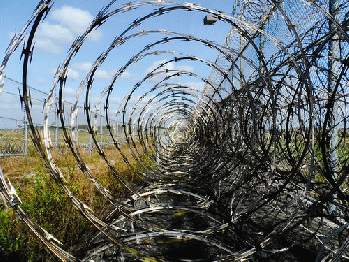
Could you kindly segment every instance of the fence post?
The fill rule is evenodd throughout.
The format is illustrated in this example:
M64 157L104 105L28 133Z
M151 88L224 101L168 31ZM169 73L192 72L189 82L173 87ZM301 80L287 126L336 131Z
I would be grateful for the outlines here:
M55 126L56 124L55 131L55 146L58 147L58 101L56 93L55 94Z
M89 149L90 153L90 157L92 157L93 152L92 141L92 134L90 134Z
M23 121L24 137L24 145L23 154L26 155L27 155L28 147L28 131L26 117L26 112L24 106L23 108Z
M76 124L76 132L77 130L76 135L76 140L77 144L79 147L80 149L79 136L79 127L78 116L78 112L79 112L77 108L77 113L75 117L76 117L75 126Z
M135 142L136 135L135 132L135 126L136 125L132 124L132 133L133 141Z
M102 118L101 109L100 112L100 143L102 148L104 148L103 145L103 129L102 122Z
M330 169L331 169L334 181L336 181L338 176L337 172L338 168L338 155L337 151L338 133L338 127L336 127L337 109L338 111L337 102L338 101L334 101L332 109L330 116L328 130L329 130L328 135L329 143L328 154ZM338 33L335 33L329 42L328 59L328 103L329 103L336 86L338 70L339 70L339 60L340 52L339 41L339 37ZM339 16L338 7L338 0L329 0L329 12L335 21L338 21ZM329 202L328 207L328 211L330 215L335 215L338 211L335 205ZM336 29L336 25L329 18L329 35ZM337 193L333 193L333 198L337 197ZM328 107L328 110L331 110L331 108Z
M336 74L338 73L339 67L338 59L340 54L339 45L339 36L337 32L329 42L328 61L328 92L329 100L334 91L336 84L337 79ZM337 167L338 157L336 150L338 138L338 129L335 122L337 115L337 105L336 100L333 105L332 111L330 115L329 128L329 136L328 134L329 142L329 160L332 170L334 170L334 179L336 179L336 171ZM338 0L329 0L329 11L333 18L338 21ZM333 22L329 19L329 33L337 29Z
M241 34L240 37L240 48L241 52L240 57L240 88L241 90L243 86L242 86L244 75L244 66L243 51L242 51L244 48L244 38Z
M116 139L118 143L119 141L119 125L116 119Z

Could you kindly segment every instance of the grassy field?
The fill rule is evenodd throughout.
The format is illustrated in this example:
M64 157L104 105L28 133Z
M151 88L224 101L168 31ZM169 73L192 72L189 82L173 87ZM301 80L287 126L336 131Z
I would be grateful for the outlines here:
M77 211L71 204L69 199L55 183L42 159L30 144L27 156L0 157L0 164L6 177L10 179L17 191L23 203L22 207L36 223L48 231L64 244L63 248L74 253L79 250L80 244L93 230L91 226ZM45 250L42 244L32 236L26 226L17 220L11 209L6 207L0 199L0 261L16 261L59 261L55 257ZM97 216L103 219L107 213L109 205L91 183L79 169L77 163L66 147L53 151L53 156L56 164L63 172L70 188L76 196L92 209ZM125 197L130 194L118 181L103 160L95 153L90 157L88 153L83 155L84 161L97 181L105 187L116 197ZM105 152L108 158L121 176L138 185L142 184L142 180L134 174L133 169L124 163L119 153L114 149L106 149ZM132 168L139 169L136 161L132 158L127 146L123 145L122 150L131 161ZM145 155L144 160L150 162Z
M0 157L1 155L14 154L23 154L24 152L24 133L23 129L3 129L1 130L0 131Z
M23 128L16 129L0 129L0 156L21 155L26 153L25 144L30 144L30 134L26 135ZM93 145L90 135L88 131L87 126L79 126L78 137L77 137L79 144L85 148L88 148ZM65 145L65 139L64 134L62 128L50 127L50 140L53 145ZM106 127L98 128L95 136L98 142L104 145L112 144L112 140L110 136L109 132ZM123 143L126 141L123 129L120 125L118 131L114 130L114 137L119 143ZM42 137L43 130L42 127L36 127ZM68 127L68 133L71 137L71 131Z

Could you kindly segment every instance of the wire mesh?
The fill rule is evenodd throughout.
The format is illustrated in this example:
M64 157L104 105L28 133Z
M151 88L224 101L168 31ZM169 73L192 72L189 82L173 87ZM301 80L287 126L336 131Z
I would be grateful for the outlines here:
M234 10L215 11L196 4L159 1L134 2L118 5L113 1L101 10L83 34L73 42L64 61L56 71L50 91L46 96L42 111L43 127L39 130L33 117L34 105L27 82L31 56L37 29L53 3L48 0L40 2L32 18L24 28L29 34L23 50L23 82L20 92L33 141L50 169L52 176L74 205L101 233L93 248L87 249L81 260L141 261L209 261L278 260L293 261L301 259L297 251L306 250L310 258L319 261L348 259L347 241L348 197L347 107L348 77L348 1L302 1L298 0L276 1L235 1ZM52 152L52 122L59 123L65 143L90 182L110 203L110 212L108 221L95 216L83 202L74 195L65 181L65 172L57 167ZM69 111L64 101L64 90L69 77L68 71L74 58L87 44L88 36L114 18L124 14L132 18L116 35L96 59L76 90L76 100L71 102ZM230 29L223 44L197 36L171 30L154 28L146 22L158 19L161 26L166 26L161 18L173 18L177 11L212 16ZM83 110L86 130L99 155L107 164L111 172L133 196L126 199L116 199L98 181L98 174L90 171L80 155L77 134L81 121L77 114ZM134 171L145 183L141 186L123 178L104 149L104 133L128 165L133 159L140 167ZM116 52L124 60L95 100L93 95L97 71L111 60ZM132 66L148 62L150 57L161 57L142 75L134 79L133 85L120 87L119 82ZM70 261L78 260L48 241L42 231L32 228L47 247L63 260ZM215 54L216 60L212 61L203 53L186 53L192 49L176 50L168 43L188 46L196 44ZM12 41L0 71L0 81L9 57L24 35L19 34ZM13 198L4 178L0 188L7 201L13 203ZM198 67L205 66L210 74L203 75L182 64L185 61ZM25 221L29 221L16 202L13 206ZM120 131L128 147L120 148ZM145 154L150 154L150 162L142 159ZM104 110L105 118L97 117ZM129 58L123 50L132 52Z

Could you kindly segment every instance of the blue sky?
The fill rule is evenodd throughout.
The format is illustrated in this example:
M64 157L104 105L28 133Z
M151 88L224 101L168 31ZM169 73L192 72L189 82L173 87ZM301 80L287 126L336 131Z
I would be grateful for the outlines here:
M47 18L41 24L36 35L33 60L29 69L29 85L46 92L50 90L55 71L67 56L68 49L76 37L82 34L95 16L110 1L76 0L72 1L64 0L57 0ZM156 7L152 6L143 8L130 12L119 14L111 18L96 31L92 33L79 52L70 63L67 82L64 92L65 99L69 101L75 100L76 91L93 63L101 53L107 49L112 40L122 32L133 20L145 15ZM202 21L205 15L198 12L175 11L158 18L148 20L133 32L143 29L169 29L177 32L194 35L200 38L209 39L221 44L230 29L229 25L219 22L213 26L204 26ZM0 55L2 59L12 36L21 30L23 26L30 17L39 1L29 0L2 0L0 11ZM114 73L147 44L165 37L162 35L133 39L124 45L113 50L106 60L96 73L92 94L92 98L98 98L102 90L109 82ZM117 82L115 86L115 91L112 96L115 101L119 101L132 87L143 76L158 64L173 57L173 55L161 55L148 57L130 67ZM172 50L197 56L211 61L215 60L217 53L201 44L174 41L151 50ZM211 70L201 63L194 62L169 63L168 69L188 70L207 78ZM22 44L9 62L5 71L6 76L21 82L21 67L20 58ZM234 1L228 0L223 1L197 0L192 2L205 7L230 13L233 8ZM180 80L198 86L202 85L199 80L187 77ZM117 1L110 10L113 10L130 1ZM148 88L154 83L150 82L143 87Z

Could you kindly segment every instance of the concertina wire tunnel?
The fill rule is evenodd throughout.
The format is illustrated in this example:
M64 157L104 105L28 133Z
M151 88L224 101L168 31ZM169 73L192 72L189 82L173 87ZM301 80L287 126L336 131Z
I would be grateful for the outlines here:
M156 1L132 2L124 4L112 1L101 10L83 34L71 43L69 51L55 73L49 94L43 106L43 133L39 132L32 120L33 106L28 85L31 61L35 56L35 39L37 31L55 3L50 0L42 0L22 30L13 37L0 68L0 80L4 75L7 63L16 49L24 43L21 60L23 85L20 92L33 142L50 171L52 177L65 193L73 205L98 231L98 241L79 258L64 250L51 234L36 224L23 210L16 194L5 175L1 174L1 191L18 216L44 245L62 261L302 261L306 259L314 261L343 261L349 259L348 217L349 211L348 179L347 102L348 80L349 1L271 0L235 1L234 10L216 11L191 3ZM75 196L65 179L65 171L55 165L49 128L56 92L58 96L58 116L67 147L92 185L109 203L109 219L98 218L88 206ZM77 97L70 110L71 122L67 124L64 113L64 87L69 78L68 71L74 58L87 43L89 35L123 13L132 18L132 24L117 24L123 27L121 33L113 36L76 89ZM185 12L188 16L198 13L231 28L223 43L193 35L166 29L143 29L142 25L151 20L170 17L179 12ZM84 111L89 131L98 154L131 197L123 200L114 196L98 181L98 171L91 171L80 154L76 138L78 109ZM134 161L142 168L133 171L142 179L142 186L127 180L121 176L97 137L95 116L101 106L106 113L106 127L114 148L127 164ZM129 67L155 55L161 57L162 61L127 88L127 92L114 111L110 106L113 95L119 93L115 85ZM109 84L104 87L97 102L91 99L96 73L112 54L124 55L119 49L131 51L132 55L124 64L119 64ZM200 44L206 52L217 52L216 60L211 61L203 56L170 49L168 43ZM113 129L113 121L120 118L128 147L123 150ZM209 68L210 75L203 75L186 67L169 67L186 61ZM138 50L130 50L128 43L139 38L143 46ZM189 78L202 83L203 89L191 84ZM143 161L143 154L150 154L150 161ZM77 105L82 101L84 105L82 109ZM151 82L151 88L142 88Z

